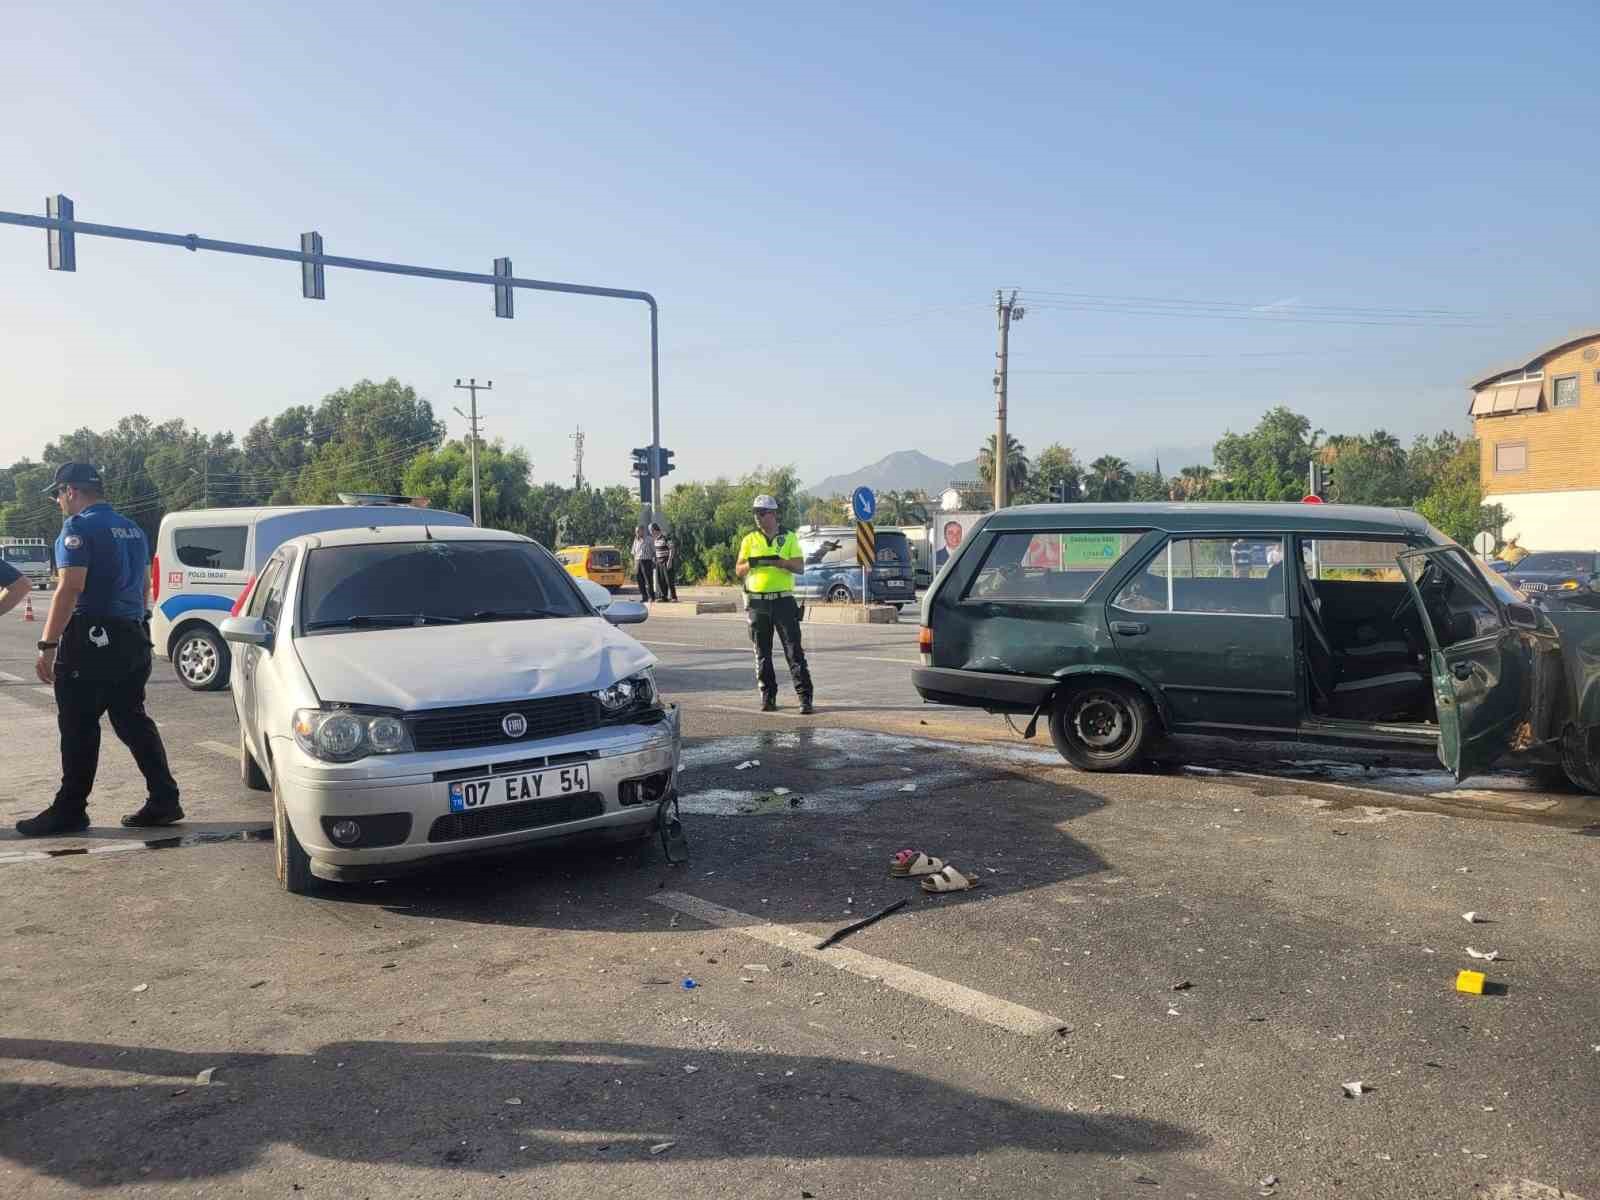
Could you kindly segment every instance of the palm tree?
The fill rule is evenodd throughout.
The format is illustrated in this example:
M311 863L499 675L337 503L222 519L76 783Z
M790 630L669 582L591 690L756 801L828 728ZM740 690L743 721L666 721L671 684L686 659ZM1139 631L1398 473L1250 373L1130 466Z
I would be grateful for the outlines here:
M1030 468L1024 446L1013 436L1007 433L1006 458L1006 493L1008 498L1020 494L1027 484ZM997 445L996 435L990 435L978 456L978 467L980 479L992 488L994 481L993 462Z
M919 491L910 490L906 491L887 491L878 498L878 520L887 525L907 525L924 523L927 519L927 502Z
M1213 469L1202 465L1191 465L1181 469L1178 477L1174 481L1174 499L1186 501L1194 500L1202 497L1215 476Z
M1126 460L1110 455L1105 455L1091 463L1084 480L1084 489L1086 498L1093 501L1124 501L1129 499L1132 490L1133 474Z

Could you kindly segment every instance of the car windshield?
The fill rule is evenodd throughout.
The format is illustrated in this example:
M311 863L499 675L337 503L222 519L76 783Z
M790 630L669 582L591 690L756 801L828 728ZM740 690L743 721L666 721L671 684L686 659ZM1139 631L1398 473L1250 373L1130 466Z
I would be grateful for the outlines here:
M4 548L4 558L9 561L16 562L46 562L47 558L45 548L41 546L12 546Z
M1595 570L1595 555L1590 553L1559 553L1547 552L1531 554L1515 565L1514 572L1520 574L1533 572L1552 573L1588 574Z
M308 555L301 601L302 626L309 631L504 620L586 617L592 615L565 575L539 548L525 542L436 540L320 548Z

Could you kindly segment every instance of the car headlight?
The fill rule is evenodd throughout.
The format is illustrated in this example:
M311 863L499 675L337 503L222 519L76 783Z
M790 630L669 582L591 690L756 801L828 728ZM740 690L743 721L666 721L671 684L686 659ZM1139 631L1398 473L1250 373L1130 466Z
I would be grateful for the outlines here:
M647 707L655 703L657 694L652 672L647 670L614 683L594 693L604 710L609 714L617 714L634 707Z
M368 713L350 709L300 709L294 714L293 731L297 743L304 752L320 760L334 762L351 762L370 755L407 752L413 749L409 732L404 722L393 715Z

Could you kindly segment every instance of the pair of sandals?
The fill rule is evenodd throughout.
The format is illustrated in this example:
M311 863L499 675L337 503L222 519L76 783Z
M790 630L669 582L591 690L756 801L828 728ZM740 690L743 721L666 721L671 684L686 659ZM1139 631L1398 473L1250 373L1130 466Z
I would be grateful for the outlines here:
M965 891L981 886L981 880L964 875L952 865L947 865L943 860L912 849L905 849L894 855L889 863L889 875L896 878L919 878L921 890L931 894L938 894Z

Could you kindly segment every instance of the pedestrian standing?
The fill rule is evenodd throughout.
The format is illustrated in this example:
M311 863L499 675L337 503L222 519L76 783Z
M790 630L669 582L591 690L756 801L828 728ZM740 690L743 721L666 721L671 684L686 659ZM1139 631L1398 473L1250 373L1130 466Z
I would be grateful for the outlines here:
M758 495L753 502L753 515L758 528L744 537L736 560L736 573L744 582L747 624L754 647L762 712L775 711L777 686L772 654L774 632L781 642L802 714L812 714L814 690L801 639L800 610L793 594L793 575L805 568L797 535L779 524L776 500L769 495Z
M32 582L25 575L3 559L0 559L0 615L10 611L30 595L33 587Z
M659 579L658 588L659 597L665 601L674 603L678 601L675 584L676 548L675 538L657 523L652 523L650 527Z
M139 525L115 511L105 499L102 477L93 465L70 462L59 467L46 494L54 497L65 519L54 549L59 578L38 649L35 673L42 683L53 684L57 703L63 780L51 805L36 816L16 822L18 832L28 837L75 832L88 827L87 802L95 781L100 747L100 717L108 714L114 732L128 746L146 782L147 800L137 812L122 817L124 827L164 826L185 817L158 728L145 710L145 689L153 663L146 607L150 562L147 539Z
M641 526L636 528L636 534L632 548L636 572L636 579L643 602L655 600L655 563L653 542L645 528Z

